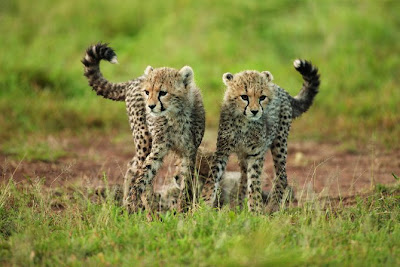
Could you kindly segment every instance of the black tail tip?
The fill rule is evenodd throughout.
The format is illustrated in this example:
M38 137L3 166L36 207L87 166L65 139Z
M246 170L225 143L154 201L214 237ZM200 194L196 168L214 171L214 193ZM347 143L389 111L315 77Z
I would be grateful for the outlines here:
M306 60L301 59L297 59L295 60L294 60L293 64L296 70L302 74L303 75L308 75L310 74L317 75L318 69L314 66L313 66L311 62Z
M112 63L118 63L116 54L113 49L109 47L107 43L102 43L98 43L90 46L86 49L86 53L84 58L82 61L84 64L90 62L97 62L103 59L108 61Z
M296 70L300 70L308 67L312 67L312 66L311 62L310 62L306 60L301 59L298 59L294 60L293 64Z

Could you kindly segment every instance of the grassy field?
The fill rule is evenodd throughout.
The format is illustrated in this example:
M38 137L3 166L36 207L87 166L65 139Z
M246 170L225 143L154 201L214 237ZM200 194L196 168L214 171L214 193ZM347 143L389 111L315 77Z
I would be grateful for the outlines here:
M117 53L120 65L101 64L102 72L110 81L125 81L141 75L148 64L154 67L168 66L178 68L188 64L194 69L195 79L203 94L207 116L207 136L213 136L218 125L219 109L224 89L221 77L224 72L238 72L245 69L270 70L277 83L294 95L300 91L302 80L291 64L295 58L309 59L320 68L322 84L314 105L307 113L293 124L290 140L339 143L349 151L368 151L370 145L395 151L400 148L400 89L400 15L400 1L341 1L241 0L201 1L179 0L115 1L95 0L80 1L22 0L0 0L0 155L11 155L29 161L53 162L66 155L62 143L63 138L80 139L87 143L103 134L115 140L126 138L130 133L124 104L103 99L92 92L85 79L80 61L88 45L101 41L110 43ZM0 183L0 266L26 266L35 265L58 266L138 265L253 266L400 266L400 184L391 187L377 186L373 192L354 198L351 204L335 199L316 199L299 207L292 207L271 216L257 216L244 211L222 210L218 212L201 206L187 214L165 214L151 222L142 214L129 215L109 199L96 203L90 201L85 189L77 187L70 190L63 188L51 190L43 185L43 181L27 177L24 185L15 183L11 177L0 177L9 182Z
M396 148L400 144L394 140L400 136L399 85L400 22L398 1L349 1L345 2L323 1L317 4L313 1L217 1L155 1L79 1L73 0L66 2L43 0L33 2L24 0L5 0L0 3L0 24L2 51L0 59L0 144L28 142L26 136L46 136L50 134L69 133L75 134L95 129L108 134L111 129L121 132L129 131L123 103L115 103L96 96L87 85L80 60L87 46L98 41L109 42L117 50L120 65L102 64L103 73L112 81L124 81L141 75L147 65L181 67L188 64L194 68L197 83L203 92L207 114L208 130L217 127L219 107L224 89L221 79L223 72L236 72L246 69L271 70L276 82L294 95L300 90L301 78L293 69L292 62L297 57L310 59L319 67L322 74L321 90L312 109L294 124L293 138L355 143L361 146L370 141Z
M42 187L39 182L33 182L29 187L17 189L12 181L0 188L0 264L4 266L12 265L21 266L37 265L50 266L80 266L84 264L90 266L169 266L186 265L201 266L395 266L400 265L400 185L392 187L379 186L369 195L357 197L351 206L333 199L313 200L300 207L292 208L276 213L272 216L256 216L244 211L236 212L225 209L217 212L201 206L188 214L165 214L149 223L144 214L129 215L110 200L104 200L96 204L89 200L84 190L76 188L68 193L64 191L49 191Z

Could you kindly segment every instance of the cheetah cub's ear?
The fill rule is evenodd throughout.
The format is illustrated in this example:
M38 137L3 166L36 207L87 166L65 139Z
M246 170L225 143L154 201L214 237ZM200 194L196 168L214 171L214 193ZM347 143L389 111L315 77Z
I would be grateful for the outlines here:
M144 73L146 74L144 75L148 75L153 71L153 67L149 66L147 66L147 68L146 68Z
M229 82L233 80L233 74L232 74L228 72L228 73L223 74L223 77L222 78L225 85L228 85Z
M183 83L185 86L186 87L192 83L194 79L194 74L192 68L188 66L184 66L181 70L180 68L179 74L181 75L183 82Z
M266 78L268 83L273 81L273 75L268 71L263 71L262 73Z

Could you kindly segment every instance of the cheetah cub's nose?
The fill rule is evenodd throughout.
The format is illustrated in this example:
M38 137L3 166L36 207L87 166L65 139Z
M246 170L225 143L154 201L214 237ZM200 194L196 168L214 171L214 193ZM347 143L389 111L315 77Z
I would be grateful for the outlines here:
M252 114L255 115L258 113L258 110L251 110Z
M148 105L148 107L152 110L157 106L155 105Z

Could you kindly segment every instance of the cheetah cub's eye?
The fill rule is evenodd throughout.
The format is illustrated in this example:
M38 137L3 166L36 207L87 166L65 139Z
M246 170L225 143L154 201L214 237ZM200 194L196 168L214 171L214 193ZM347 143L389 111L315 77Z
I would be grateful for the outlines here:
M145 90L145 94L148 95L149 95L149 91L147 90Z
M264 95L260 96L259 100L260 98L260 101L262 101L266 99L266 97L267 96Z
M166 91L160 91L159 94L160 96L164 96L168 94L167 93Z
M242 95L240 96L242 100L247 101L249 100L247 99L249 99L247 95Z

